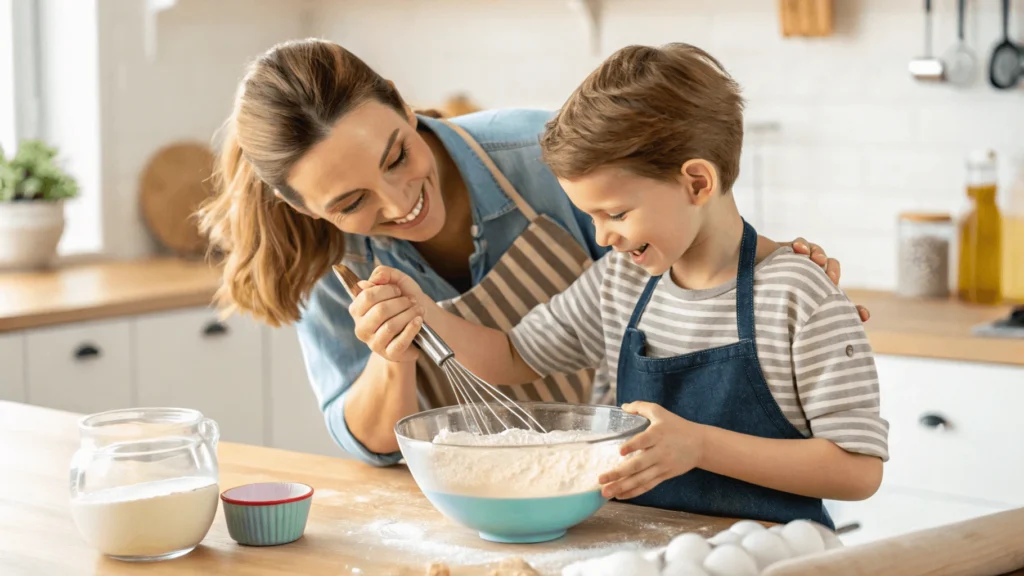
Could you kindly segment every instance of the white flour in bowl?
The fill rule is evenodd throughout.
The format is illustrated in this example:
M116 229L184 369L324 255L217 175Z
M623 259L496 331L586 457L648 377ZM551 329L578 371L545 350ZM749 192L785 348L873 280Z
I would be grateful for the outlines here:
M435 436L426 459L429 469L417 479L425 489L470 496L513 498L548 497L580 493L599 489L598 476L615 468L624 458L618 453L622 442L586 443L614 435L585 431L554 431L543 433L520 429L511 429L498 434L474 434L462 431L454 432L445 429Z

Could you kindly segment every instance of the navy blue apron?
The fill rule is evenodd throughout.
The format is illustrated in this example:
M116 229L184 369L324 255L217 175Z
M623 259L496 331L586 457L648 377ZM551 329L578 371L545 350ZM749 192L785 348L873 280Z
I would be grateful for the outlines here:
M754 275L758 234L744 221L737 278L736 299L738 343L668 358L645 357L645 337L636 327L661 277L651 278L633 312L623 339L618 369L617 392L620 405L636 401L655 403L688 420L737 432L771 439L800 439L805 438L786 418L771 394L760 367L755 344ZM813 520L834 529L834 525L821 500L771 489L695 468L688 473L666 480L650 491L627 501L636 504L701 514L784 523L797 519Z

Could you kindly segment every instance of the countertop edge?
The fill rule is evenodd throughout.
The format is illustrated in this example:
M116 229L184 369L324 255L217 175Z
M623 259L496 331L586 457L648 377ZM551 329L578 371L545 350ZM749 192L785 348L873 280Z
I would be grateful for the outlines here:
M103 320L111 320L136 315L178 310L191 307L212 305L216 290L210 289L201 291L162 296L147 297L135 300L104 303L47 310L0 318L0 334L48 327L70 323Z

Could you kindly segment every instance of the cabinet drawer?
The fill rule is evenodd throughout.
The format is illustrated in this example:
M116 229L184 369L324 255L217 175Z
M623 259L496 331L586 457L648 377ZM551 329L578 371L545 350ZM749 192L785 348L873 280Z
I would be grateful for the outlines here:
M300 344L294 326L269 329L270 365L270 401L271 422L269 444L277 448L346 458L348 454L334 442L327 427L316 396L309 382Z
M29 331L25 335L26 357L26 376L28 383L28 402L37 405L86 414L131 406L131 334L129 320L113 320L80 323Z
M877 359L881 393L881 415L890 422L890 461L885 465L884 484L1019 505L1024 503L1024 451L1019 447L1023 432L1019 417L1024 409L1024 369L1017 367L910 358L882 356Z
M1013 506L949 497L944 497L919 491L884 485L874 496L867 500L854 502L842 501L827 501L826 506L837 528L854 522L860 525L859 529L840 536L845 545L850 546L970 519L1013 508Z
M184 407L196 409L219 423L223 440L262 445L264 438L264 354L261 330L253 321L237 316L219 323L215 311L201 308L142 316L135 319L138 399L139 405Z
M26 402L26 386L24 356L25 358L25 337L19 333L13 334L0 334L0 400L19 402Z

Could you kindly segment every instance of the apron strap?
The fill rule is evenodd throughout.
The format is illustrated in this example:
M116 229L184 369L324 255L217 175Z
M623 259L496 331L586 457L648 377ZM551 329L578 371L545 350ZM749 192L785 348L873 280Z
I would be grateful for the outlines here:
M513 186L497 167L488 155L474 138L460 126L442 119L444 124L460 135L488 169L503 191L515 204L528 221L532 221L537 218L537 213L518 193Z
M740 340L755 340L754 275L758 241L757 234L753 227L744 220L737 277L736 296L736 307L738 336Z
M637 329L638 323L656 287L662 276L652 276L649 280L640 298L635 306L628 324L627 329Z

